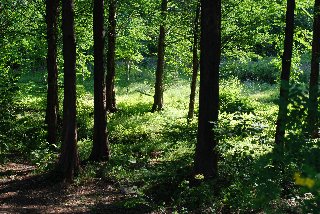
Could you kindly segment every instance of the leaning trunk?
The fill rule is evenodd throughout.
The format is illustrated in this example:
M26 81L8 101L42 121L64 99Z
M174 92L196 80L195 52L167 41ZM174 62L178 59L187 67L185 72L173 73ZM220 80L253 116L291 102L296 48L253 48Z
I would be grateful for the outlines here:
M107 61L107 66L106 87L106 107L107 111L114 112L117 110L116 107L115 90L114 86L115 78L115 56L116 34L116 0L109 0L109 7L108 28L108 40Z
M58 163L57 170L61 175L61 179L64 181L70 182L73 180L75 173L77 173L79 169L79 160L77 148L77 139L76 116L76 47L74 25L74 0L62 0L62 20L63 42L64 73L64 91L63 114L63 141L61 155Z
M89 159L93 161L101 161L109 159L109 151L107 133L106 111L105 100L105 84L104 61L104 6L104 0L94 0L93 19L94 46L94 131L93 146L91 154Z
M295 0L288 0L287 3L286 21L285 36L284 47L284 51L282 59L282 66L281 79L280 92L279 111L276 126L275 144L284 146L284 141L286 124L288 108L287 110L288 103L289 89L290 72L291 68L291 62L293 47L294 23L294 18Z
M167 9L167 0L162 0L161 11L162 23L161 23L159 36L158 43L158 55L157 64L156 77L155 90L154 101L151 112L159 111L163 109L163 79L164 67L165 59L164 61L165 47L165 25Z
M319 88L318 84L319 80L319 73L320 51L320 0L315 0L314 11L313 37L312 48L311 72L310 76L309 91L309 103L308 116L309 132L311 137L315 138L319 137L319 119L318 104Z
M194 22L194 29L193 48L193 68L191 86L190 100L189 102L188 121L189 121L193 118L194 114L195 97L196 93L197 80L199 63L198 56L198 47L199 27L199 23L200 9L200 5L199 3L196 10L196 14Z
M48 131L47 140L49 144L57 144L57 129L58 107L58 89L57 78L58 74L57 65L57 21L58 14L59 0L46 0L46 12L47 34L47 42L48 46L47 55L47 62L48 76L47 83L48 81L47 98L46 120Z
M217 166L218 156L216 148L218 141L214 128L218 121L219 103L219 69L221 54L221 1L219 0L214 1L210 0L201 0L201 30L200 49L201 53L200 58L200 82L199 105L198 134L195 154L194 171L195 174L202 174L206 179L215 178L217 175Z

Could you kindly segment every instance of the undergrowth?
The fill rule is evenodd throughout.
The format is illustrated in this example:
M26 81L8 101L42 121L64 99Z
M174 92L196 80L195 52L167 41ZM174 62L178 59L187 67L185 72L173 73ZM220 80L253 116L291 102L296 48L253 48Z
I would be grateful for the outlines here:
M290 105L290 113L294 116L289 124L299 133L289 131L288 140L291 144L292 153L286 153L281 159L284 163L284 168L277 168L274 164L274 146L273 142L277 110L278 90L277 86L250 80L244 82L232 77L221 80L219 125L215 128L219 139L219 179L211 181L195 182L204 178L200 175L193 178L193 158L197 134L197 118L188 123L186 117L188 109L189 83L185 78L171 80L165 85L164 108L162 112L150 113L153 99L153 79L149 79L151 71L143 71L132 71L131 82L117 79L116 98L119 111L108 115L108 129L111 152L110 162L101 164L90 163L83 168L76 182L80 184L94 178L101 178L113 183L126 194L131 196L115 205L120 207L183 213L193 212L216 213L255 213L264 211L268 213L279 213L290 212L294 210L317 209L317 200L303 198L305 193L310 192L306 187L298 188L294 183L293 175L299 171L306 177L315 178L320 169L305 158L311 149L312 155L317 156L319 142L313 142L311 147L302 145L312 143L305 139L296 137L303 129L298 128L297 119L305 116L305 111L298 108L306 95L299 90L292 90L296 97ZM42 73L23 75L18 85L20 89L11 100L16 109L10 117L13 125L10 133L1 144L6 150L6 155L19 153L27 160L38 166L38 172L45 172L52 169L58 156L59 144L56 149L47 146L44 122L45 110L45 82ZM86 160L91 152L93 129L93 104L92 77L78 80L77 91L78 148L81 160ZM318 187L311 188L312 195L317 196ZM60 89L59 98L61 104L63 99ZM61 105L59 115L63 115Z

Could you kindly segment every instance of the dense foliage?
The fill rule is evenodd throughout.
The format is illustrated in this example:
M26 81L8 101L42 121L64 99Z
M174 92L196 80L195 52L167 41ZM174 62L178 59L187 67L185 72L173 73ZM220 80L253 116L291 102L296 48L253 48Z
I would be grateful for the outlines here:
M257 0L222 0L222 59L220 67L220 109L219 122L215 127L219 140L219 178L206 181L201 174L194 176L191 171L197 134L197 118L188 122L186 118L192 65L193 25L198 1L188 1L168 0L165 64L164 111L149 113L152 101L159 26L161 22L160 1L137 0L133 1L117 0L116 78L115 82L119 112L108 114L108 134L112 153L108 163L88 163L79 174L76 183L82 185L87 181L98 177L114 183L129 196L115 206L125 209L137 208L145 212L153 211L186 213L190 212L227 213L306 213L316 213L320 208L320 164L320 139L310 139L307 134L308 85L310 70L313 12L313 0L297 1L293 60L288 109L287 134L285 140L286 149L278 151L274 144L275 124L277 116L281 63L283 47L285 20L285 1ZM53 169L59 153L62 139L55 145L48 145L46 138L45 112L46 104L46 55L45 0L1 0L0 8L0 162L17 161L30 162L38 167L36 173L48 172ZM77 45L77 108L78 143L81 161L88 160L93 138L93 65L92 1L75 0L75 26ZM59 95L60 106L58 115L62 116L63 84L62 36L59 29L58 44ZM58 134L62 132L62 121L59 117ZM105 17L109 14L106 6Z

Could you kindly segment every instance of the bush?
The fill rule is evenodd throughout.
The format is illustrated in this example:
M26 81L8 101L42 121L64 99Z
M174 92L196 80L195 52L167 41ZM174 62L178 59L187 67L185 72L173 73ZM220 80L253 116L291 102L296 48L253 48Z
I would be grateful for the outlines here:
M243 87L239 80L235 78L231 79L230 77L230 79L222 81L221 80L220 103L220 110L223 112L231 113L238 112L242 112L246 113L253 112L254 110L254 105L252 101L241 93L243 88Z
M224 63L223 64L221 68L221 74L222 78L228 78L232 76L238 77L241 81L245 81L249 80L269 83L274 84L280 76L280 73L277 67L277 66L272 63L271 59L262 59L264 60L252 61L253 60L243 61L245 62L237 60L229 62L231 61L229 61Z
M18 79L18 74L14 73L8 68L0 67L1 72L0 73L0 113L1 117L0 120L0 160L4 159L1 156L8 152L10 145L8 144L11 134L11 128L15 124L13 123L15 115L15 110L13 102L14 102L14 96L18 89L17 83Z

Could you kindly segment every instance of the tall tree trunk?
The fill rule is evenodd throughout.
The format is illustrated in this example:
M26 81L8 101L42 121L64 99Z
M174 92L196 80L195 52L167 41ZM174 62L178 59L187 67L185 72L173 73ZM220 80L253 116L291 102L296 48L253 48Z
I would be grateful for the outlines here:
M116 0L109 0L109 7L108 28L108 39L107 60L107 65L106 86L106 107L107 111L114 112L117 110L116 107L115 91L114 87L115 77L115 56L116 34Z
M161 16L162 20L161 21L159 37L158 42L158 53L157 66L156 75L155 90L154 101L151 112L159 111L163 109L163 79L164 67L165 59L164 61L165 47L165 26L167 10L167 0L162 0L161 9Z
M196 93L197 80L199 64L198 55L198 48L199 28L200 8L200 3L198 3L196 11L196 14L194 22L194 27L193 32L194 30L193 47L193 68L191 85L191 89L189 105L189 109L187 118L189 122L193 118L194 114L195 97Z
M57 29L58 31L57 23L59 3L59 0L46 0L46 13L47 35L47 42L48 46L47 55L47 62L48 76L47 83L48 81L47 97L46 122L48 126L48 131L47 140L49 144L56 144L57 140L57 130L58 108L58 91L57 78L58 74L57 65Z
M311 137L315 138L319 137L319 119L318 104L319 88L318 84L319 78L319 73L320 51L320 0L315 0L314 9L314 13L313 34L312 51L311 70L309 88L309 105L308 114L309 132Z
M287 115L288 110L287 108L288 104L289 88L290 73L291 67L291 62L293 47L294 25L294 20L295 0L287 0L286 24L285 32L284 49L282 60L282 64L281 81L280 90L279 111L276 126L276 131L275 140L275 144L284 146L284 141L286 125Z
M217 167L218 155L216 149L218 142L214 128L218 121L219 103L219 69L221 54L221 0L201 0L201 28L200 51L201 51L200 58L200 82L199 105L198 134L195 154L194 169L195 174L200 174L204 175L206 179L217 177Z
M64 73L64 85L63 120L63 140L62 149L61 153L57 167L57 171L61 173L60 175L62 180L70 183L73 179L76 172L77 173L79 169L79 160L77 148L77 138L76 115L76 46L74 26L74 0L62 0L62 20L63 42Z
M94 45L94 131L93 146L91 154L89 159L93 161L101 161L109 159L109 144L107 134L106 109L105 102L105 84L104 61L104 40L105 36L104 27L104 0L94 0L93 17L93 23Z
M126 61L127 67L126 71L127 83L127 92L126 92L128 95L129 91L130 77L131 63L131 62L128 58Z

